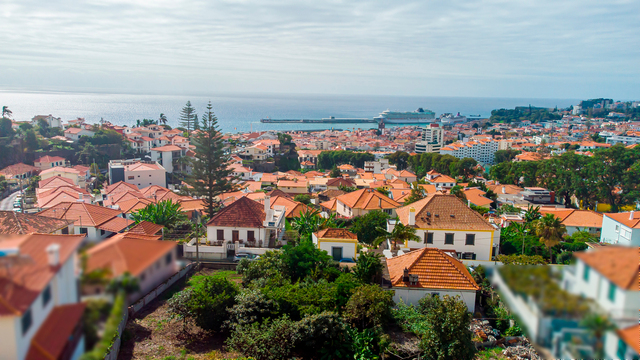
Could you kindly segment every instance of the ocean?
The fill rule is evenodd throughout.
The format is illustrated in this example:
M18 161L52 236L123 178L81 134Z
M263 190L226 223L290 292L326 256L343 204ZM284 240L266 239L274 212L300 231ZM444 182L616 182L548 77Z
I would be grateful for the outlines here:
M7 106L13 113L13 119L20 121L30 120L33 116L51 114L57 117L61 117L64 121L82 117L89 123L97 123L101 118L117 125L135 125L137 119L157 119L162 112L168 117L168 126L177 127L180 110L190 100L199 115L203 113L208 102L212 102L213 109L219 121L219 126L223 132L241 132L267 130L303 130L337 128L343 129L360 128L373 128L376 124L265 124L258 122L263 117L292 119L301 118L354 117L371 118L388 109L394 111L413 111L420 107L434 111L438 117L442 113L460 113L464 115L480 115L488 118L492 110L502 108L513 108L517 106L567 107L578 103L578 99L532 99L514 98L371 96L341 95L261 94L218 94L210 96L109 94L96 93L46 92L20 92L0 91L0 106Z

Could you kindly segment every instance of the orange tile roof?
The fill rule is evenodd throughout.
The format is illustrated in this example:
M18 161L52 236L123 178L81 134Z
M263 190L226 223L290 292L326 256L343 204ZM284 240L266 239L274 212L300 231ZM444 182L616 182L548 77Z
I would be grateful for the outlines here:
M309 185L307 181L300 181L284 180L280 180L276 183L278 187L300 187L305 188Z
M487 194L485 192L479 189L475 188L471 188L463 191L467 199L467 200L471 201L471 203L477 206L484 206L489 205L494 202L493 201L483 196L483 195Z
M355 182L353 180L340 177L338 178L333 178L328 180L326 184L328 186L334 186L339 187L337 186L343 185L341 186L351 187L355 186Z
M199 210L203 210L205 209L205 205L202 199L193 199L185 200L187 199L182 199L178 201L178 202L182 211L184 212L189 211Z
M320 239L343 239L358 240L357 235L345 229L339 228L329 228L318 231L314 234Z
M131 190L137 191L139 190L137 186L132 184L126 183L122 181L121 181L114 184L106 186L104 189L104 193L107 194L114 194L114 195L121 192L125 192Z
M51 191L39 193L36 194L37 202L37 206L42 209L54 206L60 203L67 202L72 202L79 201L81 192L83 197L83 202L87 203L91 203L91 197L87 194L83 194L87 191L82 191L78 192L76 189L69 187L61 187Z
M10 269L4 266L0 267L0 316L17 315L24 313L52 279L59 270L61 265L65 263L76 251L82 242L84 235L55 235L33 234L31 235L7 236L0 237L0 246L11 248L17 247L23 258L28 257L29 261L20 261L12 265ZM59 254L59 266L53 267L49 265L46 250L48 246L54 243L60 245Z
M393 209L397 208L401 205L392 199L373 189L362 189L336 197L336 199L352 208L357 209L373 210L380 209Z
M336 211L337 209L337 200L334 198L330 200L325 202L320 203L319 205L329 210L330 211Z
M588 210L564 209L553 210L541 209L540 213L544 215L547 214L552 214L560 219L565 226L581 227L602 228L603 215L594 211Z
M211 219L206 226L227 227L237 227L262 228L265 217L264 206L256 202L245 197L240 197L239 199L224 208L211 218Z
M160 147L152 148L151 151L165 152L174 151L180 151L183 149L175 145L166 145Z
M5 235L10 234L29 234L36 233L49 234L57 231L63 228L67 228L71 222L63 219L57 219L29 214L17 213L13 211L0 211L0 233Z
M154 196L155 192L159 191L166 192L170 191L170 189L165 188L158 185L152 185L150 186L149 186L139 190L145 197L150 198Z
M456 181L452 177L445 175L439 175L433 179L429 180L427 180L428 182L437 184L440 183L455 183Z
M615 330L619 337L621 339L637 353L640 353L640 325L636 325L623 329Z
M47 188L53 188L61 186L72 185L70 186L75 186L75 184L73 180L60 176L55 176L53 177L39 181L38 186L40 189Z
M81 320L85 310L86 304L82 302L58 306L54 307L31 341L25 360L41 360L60 359L76 328Z
M153 235L158 234L164 227L163 225L159 225L146 221L142 221L131 228L128 233L130 234Z
M524 189L515 185L505 184L501 184L503 185L497 184L499 185L487 185L487 188L497 194L503 194L502 188L504 187L505 192L503 193L508 194L515 195L520 194L520 192L524 190Z
M634 211L632 220L631 217L630 212L613 213L609 213L603 214L608 217L628 227L636 229L640 229L640 211Z
M410 287L434 289L476 290L480 289L463 264L459 261L436 248L423 248L395 257L386 260L390 278L392 285L396 287ZM409 270L409 274L418 275L418 281L417 285L411 286L410 284L403 282L404 270L405 268Z
M418 184L418 186L424 189L424 190L427 194L436 193L437 189L436 189L435 185L429 184Z
M74 221L74 224L78 226L87 226L96 227L122 214L121 211L104 207L82 203L60 203L37 214L38 215Z
M115 217L95 227L99 229L116 233L121 231L125 229L134 223L134 221L127 219L119 217Z
M432 194L428 194L425 198L396 210L399 220L404 224L408 224L409 214L409 210L412 208L416 209L415 220L416 227L421 228L451 230L495 230L480 214L470 208L461 200L454 195Z
M286 210L285 215L286 218L296 217L300 217L300 214L304 212L305 213L312 210L306 205L300 202L294 201L290 197L284 196L273 196L270 200L270 206L272 210L276 206L284 206Z
M639 291L640 277L639 263L640 247L605 246L590 251L574 253L574 256L581 260L602 275L621 288L631 291Z
M34 160L34 163L50 163L55 162L66 161L66 159L58 156L49 156L47 155Z
M87 271L90 272L99 269L110 269L110 277L116 277L128 272L136 277L176 247L177 243L170 241L153 241L137 238L141 235L129 236L124 236L126 234L121 234L122 236L116 236L106 240L87 250Z
M411 189L409 188L397 188L399 189L394 188L389 190L391 192L393 200L401 204L405 202L406 198L410 196L411 194Z
M153 200L145 198L135 198L127 200L121 201L116 204L120 209L123 213L128 214L137 211L144 208L149 205L155 203Z
M4 175L8 177L19 175L30 172L37 172L39 169L33 166L22 163L18 163L18 164L11 165L4 168L0 170L0 175Z

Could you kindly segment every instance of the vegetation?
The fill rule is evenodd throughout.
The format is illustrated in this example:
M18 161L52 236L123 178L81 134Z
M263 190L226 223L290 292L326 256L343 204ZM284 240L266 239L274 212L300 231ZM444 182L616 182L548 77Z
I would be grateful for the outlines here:
M306 205L309 205L311 202L311 197L307 194L299 194L294 197L294 201L300 202Z
M191 130L196 128L197 116L195 108L193 108L189 100L187 102L180 112L179 123L180 126L185 128L189 137L191 134ZM204 118L201 120L206 121ZM209 103L209 107L212 105ZM211 109L207 109L211 112Z
M405 206L425 198L425 195L423 189L416 184L415 183L411 190L410 196L406 198L404 203L403 205Z
M131 213L132 217L136 224L137 224L143 221L147 221L158 225L162 225L169 229L173 229L180 223L186 220L186 217L182 211L180 204L171 202L173 200L166 200L155 204L153 203L146 206L146 207Z
M109 352L113 343L118 336L118 327L122 319L125 310L126 298L126 294L123 292L119 292L115 299L103 331L103 335L98 342L93 348L92 350L82 355L80 359L83 360L94 360L103 359L105 355Z
M383 266L382 259L382 255L372 252L361 252L358 258L357 257L356 265L353 269L353 273L356 278L363 284L372 283L380 283L378 281L382 274Z
M530 107L517 107L514 109L500 109L492 111L489 120L494 123L504 123L521 122L527 120L532 122L530 123L536 123L551 120L558 120L562 118L562 115L556 114L545 108L537 108L529 106Z
M492 167L490 171L491 178L505 184L514 184L520 186L541 186L555 192L565 205L572 205L571 198L575 196L583 208L594 208L596 202L611 204L612 212L617 212L623 206L633 204L640 199L640 190L637 186L637 180L640 175L640 147L629 149L620 144L608 148L595 151L594 157L582 156L570 151L546 160L522 162L503 162Z
M409 169L413 171L419 179L424 177L429 170L434 170L442 174L454 177L459 175L467 177L471 177L477 173L476 167L477 163L476 161L470 158L459 159L450 155L442 155L438 153L424 153L421 154L410 156L407 161Z
M416 229L413 227L404 225L396 218L395 226L391 232L386 231L386 229L384 228L377 229L383 234L374 239L372 245L376 247L383 242L388 239L392 241L394 248L396 247L398 243L404 243L407 241L419 241L420 239L416 234Z
M192 142L195 146L195 156L189 159L190 165L192 169L191 175L186 178L185 182L193 188L193 193L199 197L203 202L205 206L205 213L210 218L215 214L220 205L217 199L218 195L233 190L234 186L228 179L233 173L227 166L229 160L229 156L225 154L222 136L219 130L216 117L213 112L211 103L208 103L207 110L201 120L200 131L195 134L192 138Z
M381 211L377 210L376 211L372 211L362 216L357 217L353 220L353 224L350 230L358 236L358 241L366 244L373 244L375 239L385 234L386 225L389 215Z
M552 214L546 214L545 216L538 220L535 226L535 231L538 236L540 236L540 240L549 250L549 254L550 262L553 262L553 258L551 248L559 244L562 239L562 237L566 231L565 225L563 225L559 218Z
M331 169L339 165L346 164L350 164L355 167L364 168L364 161L371 161L375 160L375 156L373 154L365 152L356 152L344 150L340 150L338 151L323 151L318 156L318 167L324 169Z
M504 265L545 265L547 264L543 257L538 255L529 256L527 255L501 255L503 254L497 256L497 261L501 262Z

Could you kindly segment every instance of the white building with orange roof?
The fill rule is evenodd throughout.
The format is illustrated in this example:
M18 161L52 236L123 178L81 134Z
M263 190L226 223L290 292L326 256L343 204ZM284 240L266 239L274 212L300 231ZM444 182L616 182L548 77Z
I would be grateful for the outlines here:
M0 359L78 359L84 352L84 341L82 321L85 305L78 302L78 250L84 237L79 235L55 235L32 234L13 237L0 236L0 253L5 254L1 259L4 265L0 269L0 331Z
M41 170L45 170L54 167L61 166L65 166L66 164L66 159L58 156L44 156L34 160L34 166Z
M567 232L567 235L571 235L576 232L581 231L586 231L594 235L599 235L602 228L603 218L603 214L590 210L568 209L551 209L541 208L539 212L543 215L548 214L552 214L558 218L566 228Z
M357 235L345 229L339 228L328 228L312 233L312 240L318 249L326 251L334 260L339 262L344 259L356 259L358 254L357 251L358 240Z
M72 127L70 128L69 128L64 131L64 135L66 138L75 142L79 140L81 136L93 137L95 134L95 132L88 130L83 127Z
M160 165L165 169L167 173L172 173L175 171L181 171L185 169L184 164L180 164L179 160L186 156L187 149L185 149L175 145L168 145L164 146L158 147L150 149L151 155L151 160L158 163Z
M72 180L75 185L82 188L86 188L86 172L76 169L69 167L55 167L43 171L39 174L42 180L46 180L55 177L63 177Z
M449 176L445 175L439 173L434 170L430 170L425 176L425 180L430 184L435 186L437 190L441 190L450 189L456 185L456 180Z
M337 196L336 210L338 215L348 218L365 215L370 212L378 210L386 213L395 218L396 209L401 206L399 203L377 191L371 188L367 188Z
M640 211L629 211L631 212L611 213L605 213L602 222L602 228L600 242L624 246L631 246L635 247L640 246Z
M308 190L309 183L306 179L302 180L299 180L295 177L294 180L278 180L277 184L277 188L288 194L296 195L297 194L305 194L309 193L309 188Z
M265 160L269 157L268 150L269 149L265 146L259 145L253 145L255 146L248 147L243 150L241 154L241 156L251 160L256 160L260 161Z
M436 248L424 248L409 252L399 256L387 258L385 263L388 271L391 288L394 292L394 301L398 303L402 302L408 305L418 305L419 300L429 295L459 297L465 304L469 312L475 313L476 292L481 289L466 268L461 262L446 252Z

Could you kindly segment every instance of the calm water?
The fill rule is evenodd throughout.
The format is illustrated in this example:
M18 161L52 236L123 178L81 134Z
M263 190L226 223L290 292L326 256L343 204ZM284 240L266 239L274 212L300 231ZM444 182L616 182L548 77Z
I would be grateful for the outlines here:
M258 94L216 95L210 97L186 96L73 93L34 93L0 92L0 106L8 106L13 113L14 119L21 121L30 120L33 116L51 114L64 120L68 120L83 117L90 123L98 122L102 118L118 125L134 125L137 119L149 118L157 119L160 113L164 113L169 120L168 124L175 127L182 107L189 99L200 115L205 109L206 104L211 101L222 131L229 132L276 129L283 130L340 128L353 128L356 124L263 124L258 121L262 118L323 118L331 116L340 117L374 117L384 110L411 111L421 107L433 110L437 116L443 113L461 113L465 115L479 115L488 117L493 109L520 106L566 107L578 103L577 99L524 99L502 98L425 97L366 96L337 95ZM375 124L359 124L360 128L371 128Z

